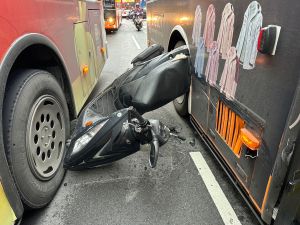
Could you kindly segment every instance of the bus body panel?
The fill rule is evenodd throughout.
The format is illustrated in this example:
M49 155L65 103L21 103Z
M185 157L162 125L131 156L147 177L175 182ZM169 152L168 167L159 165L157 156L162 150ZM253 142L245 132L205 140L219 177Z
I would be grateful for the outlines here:
M74 47L75 38L76 34L74 28L74 24L79 23L84 21L88 21L88 12L95 9L99 11L99 20L97 21L93 20L99 28L100 35L101 39L106 37L100 33L104 32L101 28L102 24L101 23L103 12L103 7L102 2L89 2L73 0L57 1L45 1L17 1L12 4L10 1L4 1L1 5L1 11L0 24L9 32L3 33L0 37L1 42L0 51L0 58L2 59L7 52L9 48L17 38L30 33L36 33L44 35L52 41L59 50L64 62L72 85L73 93L76 93L75 103L77 113L80 109L89 95L83 92L83 75L81 69L82 65L78 64L76 50ZM95 48L95 43L91 43L90 48L80 50L85 52L100 51L101 48L106 48L106 40L101 40L101 44ZM93 67L97 66L97 68L104 65L106 55L101 53L103 57L99 59ZM99 76L100 70L92 69L89 75L90 76L95 78ZM91 32L86 26L86 36L90 36ZM84 88L91 88L88 86Z
M298 82L299 65L297 61L300 54L300 44L298 37L300 32L298 24L300 4L297 0L284 1L276 0L271 3L266 0L260 0L263 18L263 27L273 24L281 26L282 28L275 56L266 55L258 53L255 68L250 70L246 70L239 66L239 78L234 101L229 100L220 92L220 86L213 87L204 80L194 76L192 77L191 110L191 115L217 149L219 153L234 174L240 185L252 202L257 211L262 215L268 194L268 188L272 182L272 170L280 147L285 144L281 140ZM148 31L148 44L160 43L168 50L175 45L172 38L176 37L172 32L176 26L182 27L187 35L192 60L194 64L197 50L192 40L195 10L198 5L201 7L202 17L201 23L202 27L201 36L203 35L207 9L210 4L214 4L216 16L214 40L217 40L223 10L228 1L221 0L217 2L208 0L177 0L173 1L167 0L150 0L147 5ZM221 125L231 124L229 114L240 117L247 127L261 138L261 145L258 152L258 157L254 159L244 157L247 149L242 145L240 156L236 155L226 142L227 136L222 137L218 131L216 115L222 112ZM232 46L236 46L243 23L245 10L252 1L243 1L233 0L229 3L233 4L235 14ZM225 60L220 57L217 84L221 80ZM205 71L209 52L205 51L204 66ZM225 136L229 129L225 127ZM219 103L223 106L218 108Z
M80 111L98 79L107 57L106 50L106 40L103 17L103 5L102 1L92 2L88 1L74 0L53 1L47 0L35 0L25 1L17 0L15 1L3 0L1 6L0 26L2 31L0 35L0 59L1 99L4 95L6 80L10 70L18 56L22 51L31 45L38 44L43 45L52 50L58 57L68 77L66 79L70 81L68 85L72 89L70 94L71 98L75 100L75 114ZM0 181L6 196L15 215L19 219L23 213L23 207L8 166L3 145L3 137L1 132L0 137ZM84 38L87 45L75 47L76 38L80 37L76 34L76 24L86 23L81 38ZM77 56L79 52L85 54L88 58L89 73L84 75L82 69L83 65ZM1 207L5 197L1 196ZM1 102L1 109L3 103Z

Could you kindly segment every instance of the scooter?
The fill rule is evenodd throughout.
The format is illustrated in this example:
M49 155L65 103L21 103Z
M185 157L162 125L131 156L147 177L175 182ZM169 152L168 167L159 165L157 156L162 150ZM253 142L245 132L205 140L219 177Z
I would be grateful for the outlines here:
M134 17L133 21L138 31L139 31L141 30L143 26L143 22L142 15L140 13L136 13L135 17Z
M168 141L171 134L170 129L158 120L145 119L142 114L156 109L164 105L187 92L189 88L191 80L191 66L188 48L185 46L178 48L168 53L163 53L164 49L159 45L152 45L132 60L133 67L119 77L101 93L86 106L78 118L75 130L71 138L67 143L67 150L64 162L64 167L71 170L79 170L106 165L130 155L140 150L141 145L148 144L151 146L149 157L149 163L151 167L155 168L158 158L159 148Z

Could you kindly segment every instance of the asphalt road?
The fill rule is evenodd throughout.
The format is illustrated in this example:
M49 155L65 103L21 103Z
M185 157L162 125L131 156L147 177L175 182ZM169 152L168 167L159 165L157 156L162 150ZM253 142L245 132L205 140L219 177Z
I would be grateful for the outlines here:
M64 181L56 196L49 206L41 210L26 213L21 225L93 225L97 224L118 225L168 224L189 225L197 224L204 225L220 225L224 223L217 206L212 198L189 153L194 152L201 153L219 185L227 198L241 224L245 225L258 224L257 220L230 182L228 178L200 140L188 121L181 118L175 112L171 103L161 108L146 114L146 117L158 119L170 126L176 126L181 135L186 136L186 142L172 137L161 149L157 168L151 169L148 165L148 151L144 150L106 167L77 172L67 171ZM146 29L137 32L131 21L124 20L119 32L107 34L109 53L109 58L103 71L100 80L93 93L94 96L114 79L129 68L131 59L146 47Z

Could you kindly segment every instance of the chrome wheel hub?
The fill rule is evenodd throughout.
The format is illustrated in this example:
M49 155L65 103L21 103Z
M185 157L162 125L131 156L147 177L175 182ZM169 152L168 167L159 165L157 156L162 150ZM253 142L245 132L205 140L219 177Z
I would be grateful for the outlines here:
M63 158L65 143L65 126L63 110L59 102L54 97L47 95L43 95L34 104L30 113L28 122L26 140L27 138L26 148L30 166L35 176L36 176L40 179L45 180L50 179L56 172L58 170Z

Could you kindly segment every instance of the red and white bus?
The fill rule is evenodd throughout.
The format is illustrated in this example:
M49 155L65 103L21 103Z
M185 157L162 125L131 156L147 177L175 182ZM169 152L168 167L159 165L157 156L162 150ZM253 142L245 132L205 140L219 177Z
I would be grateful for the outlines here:
M22 216L24 210L23 205L33 209L45 206L52 200L64 176L62 162L65 152L65 143L70 134L70 121L75 119L96 83L106 60L106 39L103 20L104 14L102 1L90 1L68 0L61 1L51 0L38 0L16 1L2 0L0 11L0 25L1 29L0 42L0 106L1 110L0 118L0 220L2 225L11 224Z
M104 3L104 13L105 25L105 29L108 31L114 31L118 30L121 24L122 20L122 4L121 0L105 0Z

